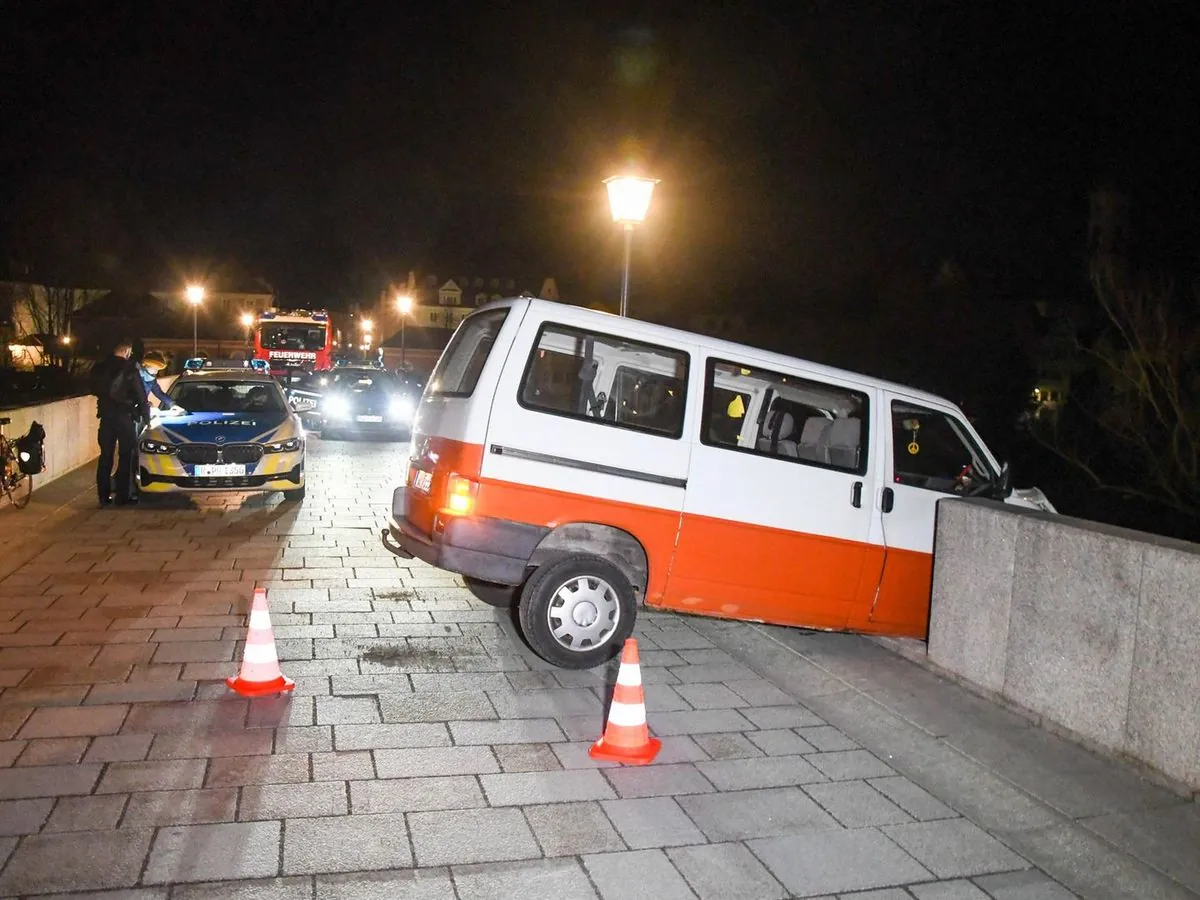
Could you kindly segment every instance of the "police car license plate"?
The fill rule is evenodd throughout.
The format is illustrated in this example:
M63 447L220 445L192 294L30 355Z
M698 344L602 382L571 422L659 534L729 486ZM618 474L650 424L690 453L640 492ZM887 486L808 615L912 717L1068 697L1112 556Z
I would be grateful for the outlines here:
M358 415L355 421L367 423L379 423L383 421L383 417L376 415Z
M241 477L245 475L245 464L196 464L194 471L195 477Z
M414 490L424 493L428 493L431 487L432 473L428 471L418 470L414 476L412 485Z

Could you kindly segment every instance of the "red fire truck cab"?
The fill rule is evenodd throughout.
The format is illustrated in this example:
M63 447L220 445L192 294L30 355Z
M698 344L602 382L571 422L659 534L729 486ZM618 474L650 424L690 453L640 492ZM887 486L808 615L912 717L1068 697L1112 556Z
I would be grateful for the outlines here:
M332 357L334 345L333 329L328 311L290 310L270 309L260 314L255 331L255 358L268 360L273 376L287 376L293 373L329 370L332 366Z

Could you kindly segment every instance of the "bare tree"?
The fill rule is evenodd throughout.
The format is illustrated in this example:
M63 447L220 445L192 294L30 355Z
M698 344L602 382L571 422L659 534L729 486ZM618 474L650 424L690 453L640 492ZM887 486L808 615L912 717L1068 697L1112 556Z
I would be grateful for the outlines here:
M1086 372L1073 386L1062 415L1039 423L1033 432L1038 441L1087 475L1098 488L1141 499L1200 519L1200 317L1200 291L1194 286L1184 299L1170 278L1135 274L1124 250L1124 205L1105 191L1093 197L1092 248L1089 276L1101 323L1095 334L1076 342Z

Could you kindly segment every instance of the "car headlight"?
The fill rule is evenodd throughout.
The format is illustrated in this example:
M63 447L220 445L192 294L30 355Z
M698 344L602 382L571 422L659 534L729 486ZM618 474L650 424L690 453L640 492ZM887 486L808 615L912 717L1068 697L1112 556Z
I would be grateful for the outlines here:
M264 445L264 452L269 453L291 452L301 448L301 442L299 438L294 438L286 440L270 443Z
M340 418L347 417L350 412L350 406L348 402L345 398L338 396L326 398L322 404L322 412L332 418Z
M406 398L400 397L396 397L391 400L389 406L389 414L392 418L403 419L411 419L413 412L413 405L411 401Z
M140 450L145 453L152 454L174 454L176 451L176 446L152 439L143 439L140 443Z

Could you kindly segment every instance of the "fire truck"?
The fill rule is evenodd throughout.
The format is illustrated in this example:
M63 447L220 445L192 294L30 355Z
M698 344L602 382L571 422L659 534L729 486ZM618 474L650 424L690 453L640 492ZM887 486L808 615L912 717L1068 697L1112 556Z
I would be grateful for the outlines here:
M272 375L292 380L307 372L329 370L332 366L334 343L334 332L329 312L323 311L269 309L259 315L254 334L254 354L256 359L268 360Z

